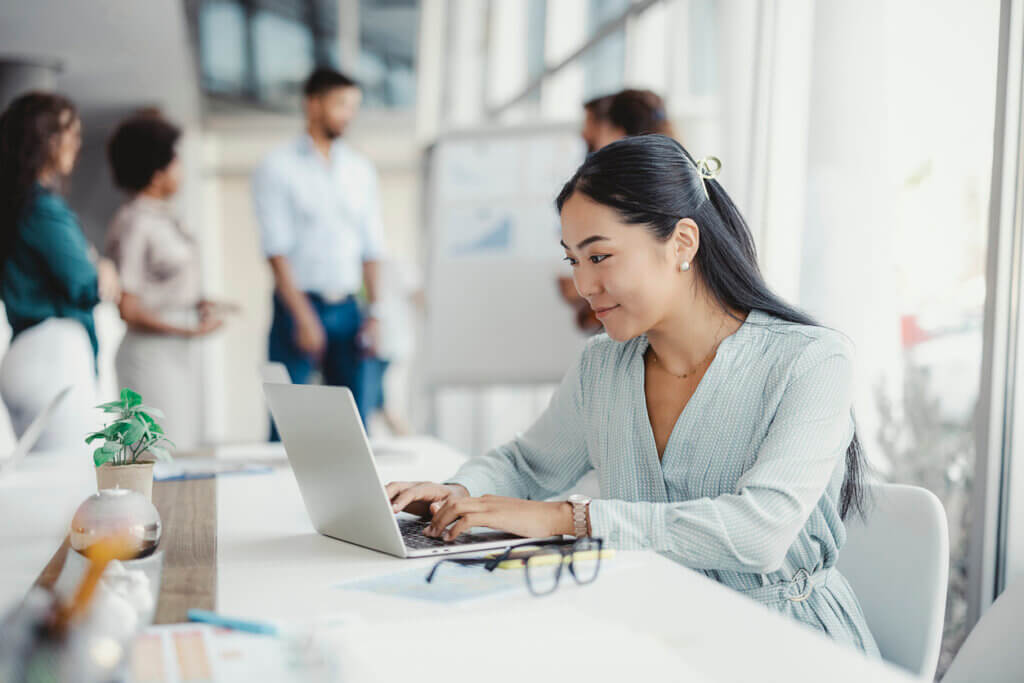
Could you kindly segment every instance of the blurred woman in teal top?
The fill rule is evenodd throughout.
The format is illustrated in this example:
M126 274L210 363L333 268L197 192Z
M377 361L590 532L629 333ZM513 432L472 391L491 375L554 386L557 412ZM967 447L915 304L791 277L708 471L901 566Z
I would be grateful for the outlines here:
M81 123L73 104L59 95L34 92L16 98L0 118L0 293L12 331L11 344L0 365L0 391L18 437L63 387L73 386L38 443L38 448L53 448L79 444L89 426L88 416L95 399L96 359L98 344L92 310L104 293L109 299L117 296L117 273L109 261L100 260L85 238L77 220L60 193L73 168L81 145Z
M466 462L446 483L392 482L387 487L394 509L433 514L425 534L450 540L478 525L530 536L565 534L599 536L612 548L653 550L874 658L880 655L853 589L835 565L846 539L844 519L863 512L863 460L852 415L853 348L843 334L823 327L773 294L760 275L750 229L716 178L720 162L713 158L695 160L680 144L662 135L642 135L617 141L590 155L557 197L566 261L572 266L575 285L604 325L566 374L544 414L513 441ZM597 472L601 495L593 500L578 495L570 502L548 500L569 490L591 469Z

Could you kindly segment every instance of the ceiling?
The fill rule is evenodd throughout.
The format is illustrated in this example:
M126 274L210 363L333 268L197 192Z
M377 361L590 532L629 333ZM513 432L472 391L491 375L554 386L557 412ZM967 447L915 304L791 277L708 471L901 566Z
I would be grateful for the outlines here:
M198 118L199 102L198 83L183 3L179 0L0 0L0 59L57 60L62 66L57 83L59 91L71 97L87 119L93 113L122 111L144 105L156 105L178 121L189 122Z

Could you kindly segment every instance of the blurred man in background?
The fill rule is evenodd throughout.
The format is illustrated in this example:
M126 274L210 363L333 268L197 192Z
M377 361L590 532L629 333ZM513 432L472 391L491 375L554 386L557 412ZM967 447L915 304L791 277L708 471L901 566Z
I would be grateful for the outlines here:
M285 364L293 382L306 383L315 369L321 370L325 384L351 387L364 420L368 412L359 384L364 357L376 355L378 330L375 307L377 292L377 262L383 250L379 209L377 172L371 164L341 139L359 109L362 94L357 82L332 69L319 67L307 79L304 89L305 133L270 154L253 176L253 198L264 250L274 275L273 319L269 342L269 360ZM361 310L356 294L365 289L366 310ZM271 439L277 439L276 429L272 426Z

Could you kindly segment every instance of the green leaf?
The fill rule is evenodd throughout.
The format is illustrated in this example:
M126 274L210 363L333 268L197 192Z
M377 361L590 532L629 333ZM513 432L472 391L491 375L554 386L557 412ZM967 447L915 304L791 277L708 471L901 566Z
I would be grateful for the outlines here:
M124 404L124 408L133 408L142 404L142 398L139 394L128 388L123 388L120 395L121 403Z
M145 405L140 405L139 409L158 419L165 419L165 414L159 409L151 406Z
M148 413L139 411L136 416L144 420L149 430L154 433L159 434L164 434L163 430Z
M156 446L151 446L146 450L155 457L157 461L166 462L170 462L172 459L169 453L166 449Z
M130 445L136 443L145 433L146 429L144 425L137 421L133 421L125 424L125 428L121 440L125 445Z
M97 439L104 438L105 440L106 436L104 431L99 432L95 432L88 435L85 439L85 443L90 444Z
M94 455L93 453L95 466L99 467L110 460L115 456L117 451L116 447L112 448L109 443L94 450Z
M128 428L128 423L121 421L117 421L107 426L102 432L107 440L119 442Z

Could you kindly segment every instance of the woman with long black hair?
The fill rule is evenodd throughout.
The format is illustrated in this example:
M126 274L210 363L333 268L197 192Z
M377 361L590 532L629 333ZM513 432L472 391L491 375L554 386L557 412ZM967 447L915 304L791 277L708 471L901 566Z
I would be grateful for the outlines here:
M98 344L92 310L100 300L100 292L114 300L118 295L117 273L110 261L100 260L85 238L75 216L61 195L81 148L81 123L72 101L56 94L33 92L17 97L0 117L0 293L12 331L12 342L0 365L0 390L17 437L65 386L72 387L37 443L40 449L78 445L90 428L89 415L95 400L96 357Z
M682 146L666 136L650 135L619 140L589 156L556 199L562 221L562 241L578 290L604 323L605 333L594 337L564 379L546 411L531 428L511 442L465 464L447 484L398 482L387 485L394 509L434 514L426 534L452 539L475 525L531 536L566 534L601 537L612 547L652 549L876 657L879 653L852 588L834 566L846 536L843 519L864 512L864 464L852 420L853 350L844 335L821 326L774 295L761 277L749 228L715 177L719 164L715 158L694 160ZM569 489L590 469L597 469L601 496L593 500L577 495L556 503L544 500Z

